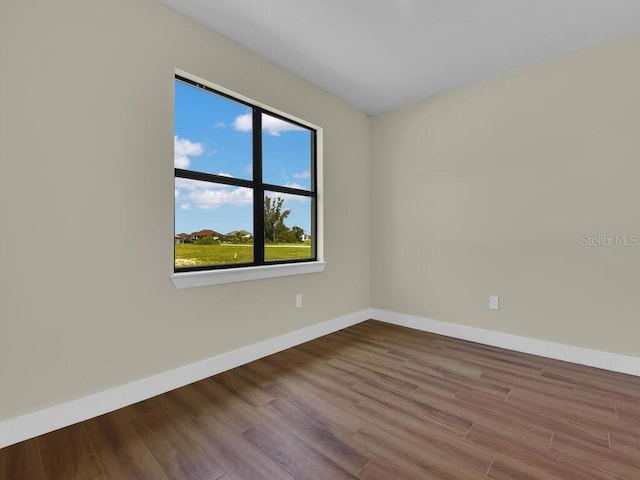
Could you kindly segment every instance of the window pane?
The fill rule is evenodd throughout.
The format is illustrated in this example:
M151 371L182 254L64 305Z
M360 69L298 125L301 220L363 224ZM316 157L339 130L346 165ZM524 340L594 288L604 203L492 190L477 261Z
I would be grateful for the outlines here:
M243 104L195 86L175 80L175 122L174 145L174 164L176 168L251 180L252 176L252 113L250 108Z
M314 256L314 251L312 233L312 199L308 197L274 192L265 192L264 206L265 218L265 261L300 259L308 259Z
M248 263L253 261L253 191L246 188L179 178L175 178L175 267L179 268L227 264Z
M311 190L312 164L312 131L299 125L262 113L262 123L263 181L268 184Z

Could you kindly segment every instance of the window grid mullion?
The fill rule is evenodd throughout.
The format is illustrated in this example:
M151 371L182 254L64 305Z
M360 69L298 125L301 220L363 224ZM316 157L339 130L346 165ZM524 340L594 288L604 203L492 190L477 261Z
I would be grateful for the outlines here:
M258 107L253 107L252 122L253 158L253 180L255 185L253 194L254 210L254 263L262 266L265 262L264 229L264 191L262 169L262 112Z
M248 180L205 173L194 171L175 168L174 173L175 178L182 178L210 183L214 183L247 188L254 189L254 183L252 180Z

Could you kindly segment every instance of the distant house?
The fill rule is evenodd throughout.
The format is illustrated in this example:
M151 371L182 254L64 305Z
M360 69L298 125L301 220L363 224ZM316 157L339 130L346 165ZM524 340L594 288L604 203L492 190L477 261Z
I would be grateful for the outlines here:
M306 241L311 240L311 236L303 232L299 237L299 240L302 242Z
M200 231L191 233L191 240L193 241L197 240L201 238L209 237L213 237L214 241L220 239L223 235L218 232L209 229L205 229Z
M240 237L246 239L251 239L252 237L252 233L245 230L241 230L239 231L234 231L227 233L227 237Z
M185 243L190 243L191 241L191 234L184 233L180 233L176 235L175 236L175 242L176 244Z

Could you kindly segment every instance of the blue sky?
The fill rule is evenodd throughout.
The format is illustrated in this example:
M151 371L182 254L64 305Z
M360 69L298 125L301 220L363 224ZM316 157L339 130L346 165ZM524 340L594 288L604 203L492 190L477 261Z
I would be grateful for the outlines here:
M252 179L252 162L251 109L243 104L175 80L175 113L174 166L180 168L244 179ZM204 229L211 229L224 234L234 230L245 230L253 232L252 203L252 191L249 189L176 178L175 187L175 233L189 233ZM266 183L310 190L311 153L311 134L308 130L268 115L263 115L263 178ZM285 198L285 208L292 211L285 224L290 227L297 225L310 234L311 202L305 197L277 194Z

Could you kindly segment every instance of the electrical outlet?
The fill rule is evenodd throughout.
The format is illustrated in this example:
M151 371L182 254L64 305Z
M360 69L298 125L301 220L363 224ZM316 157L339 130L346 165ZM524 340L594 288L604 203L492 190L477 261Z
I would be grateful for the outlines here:
M490 296L489 303L489 308L493 310L499 310L499 297L497 296Z
M296 297L296 308L302 308L302 294L297 294Z

